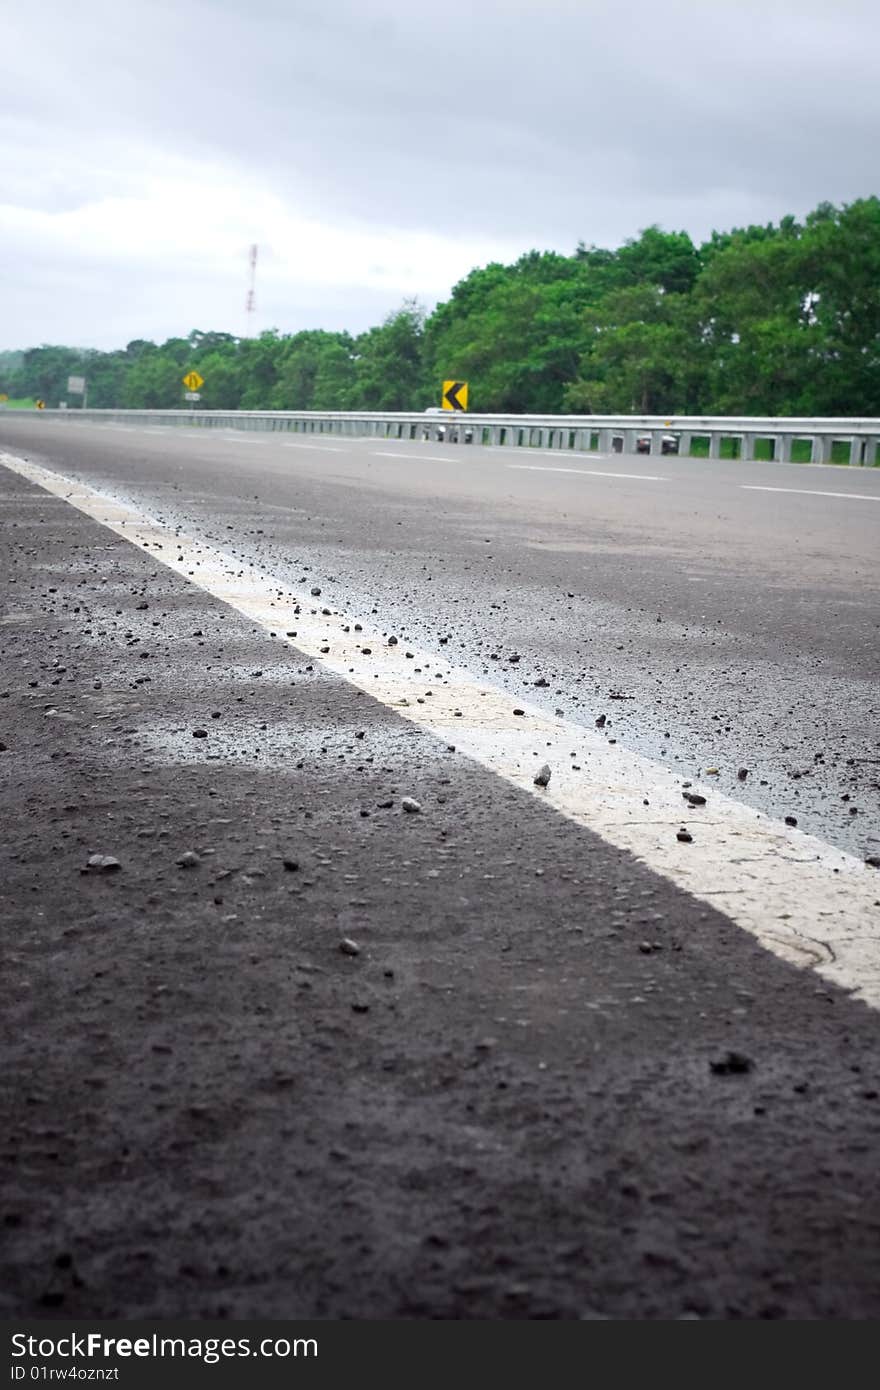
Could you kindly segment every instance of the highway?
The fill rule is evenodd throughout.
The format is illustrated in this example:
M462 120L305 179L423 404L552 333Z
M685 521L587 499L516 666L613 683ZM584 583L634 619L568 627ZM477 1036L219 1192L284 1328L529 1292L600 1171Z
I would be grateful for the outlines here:
M7 811L0 902L8 940L3 1048L14 1087L6 1100L2 1180L8 1251L0 1308L9 1316L633 1318L875 1318L880 1312L880 1206L875 1179L880 1117L880 850L878 716L880 469L712 461L173 428L0 417L0 498L5 606L0 629L0 772Z

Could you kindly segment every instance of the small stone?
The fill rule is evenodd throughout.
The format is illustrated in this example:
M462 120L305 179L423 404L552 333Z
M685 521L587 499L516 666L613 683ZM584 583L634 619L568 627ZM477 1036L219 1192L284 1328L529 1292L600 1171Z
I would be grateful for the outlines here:
M401 806L404 811L413 814L420 813L422 809L421 804L416 800L407 796L402 799Z
M606 715L602 714L596 718L595 722L595 726L600 729L604 727L606 723Z
M92 854L87 861L87 869L96 872L112 872L120 869L121 865L119 860L113 856L101 854Z
M686 791L682 793L684 799L692 806L701 806L706 805L706 797L698 793Z
M283 867L286 871L295 872L299 870L300 866L298 861L292 858L286 857L283 860Z
M754 1067L753 1061L744 1054L733 1051L728 1051L719 1057L710 1061L710 1069L713 1074L720 1075L746 1074L752 1071Z
M338 948L341 953L348 956L353 957L357 956L361 954L361 947L357 942L350 938L344 938L340 940Z
M865 858L865 863L867 866L880 869L880 855L870 855Z
M549 687L549 682L545 678L541 677L533 682L534 686L538 688L545 688Z
M676 837L679 842L686 843L690 843L693 841L693 837L689 831L686 828L682 827L677 833Z
M394 646L398 644L398 638L395 636L389 636L387 645Z
M311 597L317 597L321 595L321 588L317 586L313 586L310 590Z
M786 815L784 819L786 825L794 827L797 826L798 822L796 817L792 815Z
M179 866L185 868L190 868L198 866L200 862L200 858L194 851L188 850L181 854L175 862Z
M533 779L535 785L541 787L546 787L549 783L552 775L549 765L545 763L540 769Z
M749 770L746 768L740 768L737 773L737 777L739 781L744 782L747 778L749 774Z
M522 708L513 708L513 716L524 716L525 712Z
M192 731L192 737L200 739L209 737L208 736L207 730L201 728L197 728Z

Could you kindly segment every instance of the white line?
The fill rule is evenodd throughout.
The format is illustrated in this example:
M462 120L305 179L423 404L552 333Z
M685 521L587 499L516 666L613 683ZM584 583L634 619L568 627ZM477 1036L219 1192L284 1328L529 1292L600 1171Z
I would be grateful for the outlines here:
M660 476L650 475L635 475L619 472L604 472L562 467L549 467L542 465L506 464L509 469L563 473L567 473L591 476L649 481L665 481L669 479Z
M295 631L289 642L298 652L394 711L582 827L632 855L651 870L724 914L777 956L797 966L806 967L880 1009L880 876L856 858L705 786L692 788L707 797L707 805L694 810L683 801L681 779L669 769L605 739L597 730L549 715L521 700L514 710L514 697L429 651L399 643L391 647L367 620L355 634L354 619L338 611L325 615L305 589L298 591L271 573L242 569L240 560L146 515L133 505L101 493L83 483L8 454L0 454L0 463L98 521L191 583L263 626L267 632ZM546 761L553 773L546 791L534 787L535 772ZM692 843L678 843L677 832L683 823L692 832ZM321 605L332 605L332 595L325 592Z
M262 445L268 442L267 440L254 438L244 435L237 435L224 434L216 436L221 442L242 443L252 445Z
M790 493L805 495L872 501L880 501L880 494L871 495L817 490L786 488L757 485L740 485L743 490L755 490L767 492Z
M465 461L464 458L434 455L425 453L412 453L400 451L389 451L369 450L372 455L389 458L400 458L422 460L440 461L448 463L459 463Z
M323 443L314 445L290 441L282 441L282 447L305 449L316 452L348 452L344 449L336 446L328 445Z

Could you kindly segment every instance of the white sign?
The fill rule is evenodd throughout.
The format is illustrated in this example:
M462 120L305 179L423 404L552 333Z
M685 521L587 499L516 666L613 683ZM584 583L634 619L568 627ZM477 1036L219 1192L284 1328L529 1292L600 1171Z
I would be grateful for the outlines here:
M85 378L81 376L69 376L67 388L70 393L79 394L84 394L85 388Z
M200 400L200 392L185 392L185 400L193 402Z

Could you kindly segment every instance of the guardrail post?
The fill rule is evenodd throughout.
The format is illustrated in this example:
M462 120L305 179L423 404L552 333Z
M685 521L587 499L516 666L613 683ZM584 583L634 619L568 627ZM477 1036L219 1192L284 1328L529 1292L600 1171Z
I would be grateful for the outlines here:
M709 435L709 459L714 460L720 459L721 451L721 444L722 436L720 432L716 431L712 431Z
M758 436L752 432L744 432L741 437L741 444L740 459L743 461L752 461L755 457L755 449Z
M690 456L692 445L692 432L684 432L679 435L679 456Z
M863 447L867 443L862 436L853 436L850 445L850 456L849 460L850 466L861 466L863 461Z
M824 463L830 460L833 441L830 436L820 435L812 435L811 454L811 462L816 463Z

